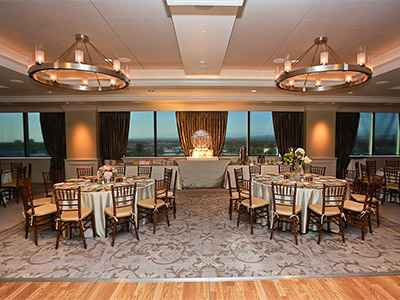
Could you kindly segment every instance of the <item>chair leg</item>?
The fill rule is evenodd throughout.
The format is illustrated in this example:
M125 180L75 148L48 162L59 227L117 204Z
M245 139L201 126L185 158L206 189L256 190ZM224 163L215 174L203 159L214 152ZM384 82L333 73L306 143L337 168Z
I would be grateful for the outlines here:
M157 213L156 210L154 210L153 215L153 234L155 234L156 230L156 217Z
M37 221L35 216L31 217L33 218L33 222L34 236L35 244L37 247L38 243L37 227Z
M239 226L241 211L240 210L240 206L239 204L238 213L237 226Z
M318 240L317 244L320 244L322 233L323 226L323 222L320 222L319 227L319 233Z
M267 206L266 209L267 216L267 220L268 228L270 228L270 224L271 225L270 223L269 210L269 208L271 207Z
M85 240L83 225L82 220L79 220L79 225L82 241L83 239L84 248L87 249L86 238Z
M364 217L362 217L361 220L361 226L362 240L364 240Z
M62 226L62 222L63 221L59 220L57 222L57 230L56 245L56 250L58 249L60 236L61 236Z
M344 231L343 224L343 219L341 215L339 218L339 227L342 238L343 243L345 243Z
M368 217L369 230L372 235L371 217L371 214L369 214Z
M232 218L232 210L233 200L234 199L230 198L229 203L229 209L230 221Z
M298 245L297 230L297 225L296 218L292 218L293 226L293 227L295 238L296 245Z
M253 234L253 210L251 207L249 211L250 213L250 218L251 230L251 234Z
M138 205L137 210L137 228L139 231L140 223L140 208Z
M109 237L108 236L107 232L108 230L108 216L109 215L105 214L105 238Z
M272 239L273 238L273 234L275 226L276 221L276 217L274 216L273 218L273 222L271 230L270 239Z
M94 213L92 211L91 218L91 223L93 235L93 236L95 239L97 235L95 225Z
M25 222L25 239L29 238L28 237L29 227L30 226L29 221L29 217L25 216L26 221Z
M137 240L139 240L139 237L137 227L136 222L132 217L132 221L134 228Z
M111 246L114 247L116 232L116 227L117 223L114 219L112 222L113 222L113 234L112 239Z
M380 204L381 203L377 202L376 209L376 215L377 221L377 225L380 226L379 212L379 208Z
M174 195L173 200L173 209L174 219L176 219L176 200Z
M169 217L168 212L168 207L165 206L165 211L167 222L168 227L170 227Z

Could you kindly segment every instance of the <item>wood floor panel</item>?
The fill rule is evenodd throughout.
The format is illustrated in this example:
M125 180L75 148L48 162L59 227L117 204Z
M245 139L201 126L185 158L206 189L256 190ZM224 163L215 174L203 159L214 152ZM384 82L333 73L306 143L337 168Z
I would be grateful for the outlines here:
M20 300L24 299L34 300L38 299L43 300L57 299L70 300L83 299L84 297L93 285L93 283L81 282L5 282L0 284L0 299L15 300Z
M375 276L373 277L363 277L341 278L329 278L323 279L326 284L332 291L338 299L358 299L373 300L382 299L386 300L395 299L400 299L400 276Z

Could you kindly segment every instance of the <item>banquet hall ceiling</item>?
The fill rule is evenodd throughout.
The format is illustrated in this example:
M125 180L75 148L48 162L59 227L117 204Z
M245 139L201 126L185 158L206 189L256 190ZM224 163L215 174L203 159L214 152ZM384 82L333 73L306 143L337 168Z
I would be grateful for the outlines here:
M109 105L124 105L137 101L182 101L182 106L203 100L227 101L231 99L245 103L265 103L272 102L283 106L338 102L345 106L360 103L370 106L400 107L400 1L372 0L365 1L355 0L247 0L240 6L233 7L215 6L169 6L170 0L62 0L8 1L0 0L0 108L15 106L32 106L32 100L38 107L56 105L70 101L74 102ZM129 59L132 79L129 89L113 93L102 93L100 98L98 93L69 92L32 83L26 75L26 55L33 54L36 41L45 45L46 60L55 60L73 43L75 33L85 33L99 50L109 57L116 55ZM345 91L307 96L276 90L272 77L277 65L273 60L290 54L292 58L298 58L313 42L314 38L322 35L328 36L331 47L348 62L355 63L357 46L365 44L368 56L374 59L374 78L363 87Z

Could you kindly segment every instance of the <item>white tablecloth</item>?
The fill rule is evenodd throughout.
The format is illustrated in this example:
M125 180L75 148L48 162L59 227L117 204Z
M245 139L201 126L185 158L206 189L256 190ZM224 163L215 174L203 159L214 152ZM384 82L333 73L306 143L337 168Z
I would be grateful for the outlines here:
M249 171L249 166L247 165L230 165L226 168L230 175L231 180L232 188L236 188L236 184L235 180L234 169L243 167L243 173L244 179L248 179L250 178ZM279 169L278 165L261 165L261 174L274 173L278 174L279 173ZM224 186L227 190L228 188L227 176L225 174L225 181Z
M105 236L105 220L104 209L107 207L112 206L112 198L111 191L104 192L81 192L81 203L83 208L88 207L92 208L94 212L95 221L95 225L96 231L99 236ZM137 201L143 200L148 198L152 198L154 194L154 183L143 187L138 187L136 197ZM85 231L85 235L91 236L92 232L91 230Z
M224 182L225 175L226 169L230 161L228 160L220 160L216 161L176 161L180 169L182 184L183 188L209 188L222 187Z
M164 175L164 169L166 168L173 169L173 174L172 181L174 180L175 172L178 171L177 179L177 183L176 187L178 190L182 189L181 177L179 169L179 167L175 165L164 165L166 166L153 165L152 168L152 176L151 176L153 179L162 180ZM139 166L132 165L128 165L130 166L126 166L126 175L137 175L138 167Z

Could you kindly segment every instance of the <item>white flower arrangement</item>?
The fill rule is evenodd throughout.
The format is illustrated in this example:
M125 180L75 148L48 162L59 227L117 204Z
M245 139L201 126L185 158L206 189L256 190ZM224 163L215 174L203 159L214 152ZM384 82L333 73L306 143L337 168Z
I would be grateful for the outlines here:
M102 168L101 166L97 172L97 177L100 178L104 179L109 180L117 175L117 171L113 166L109 165L103 165Z

